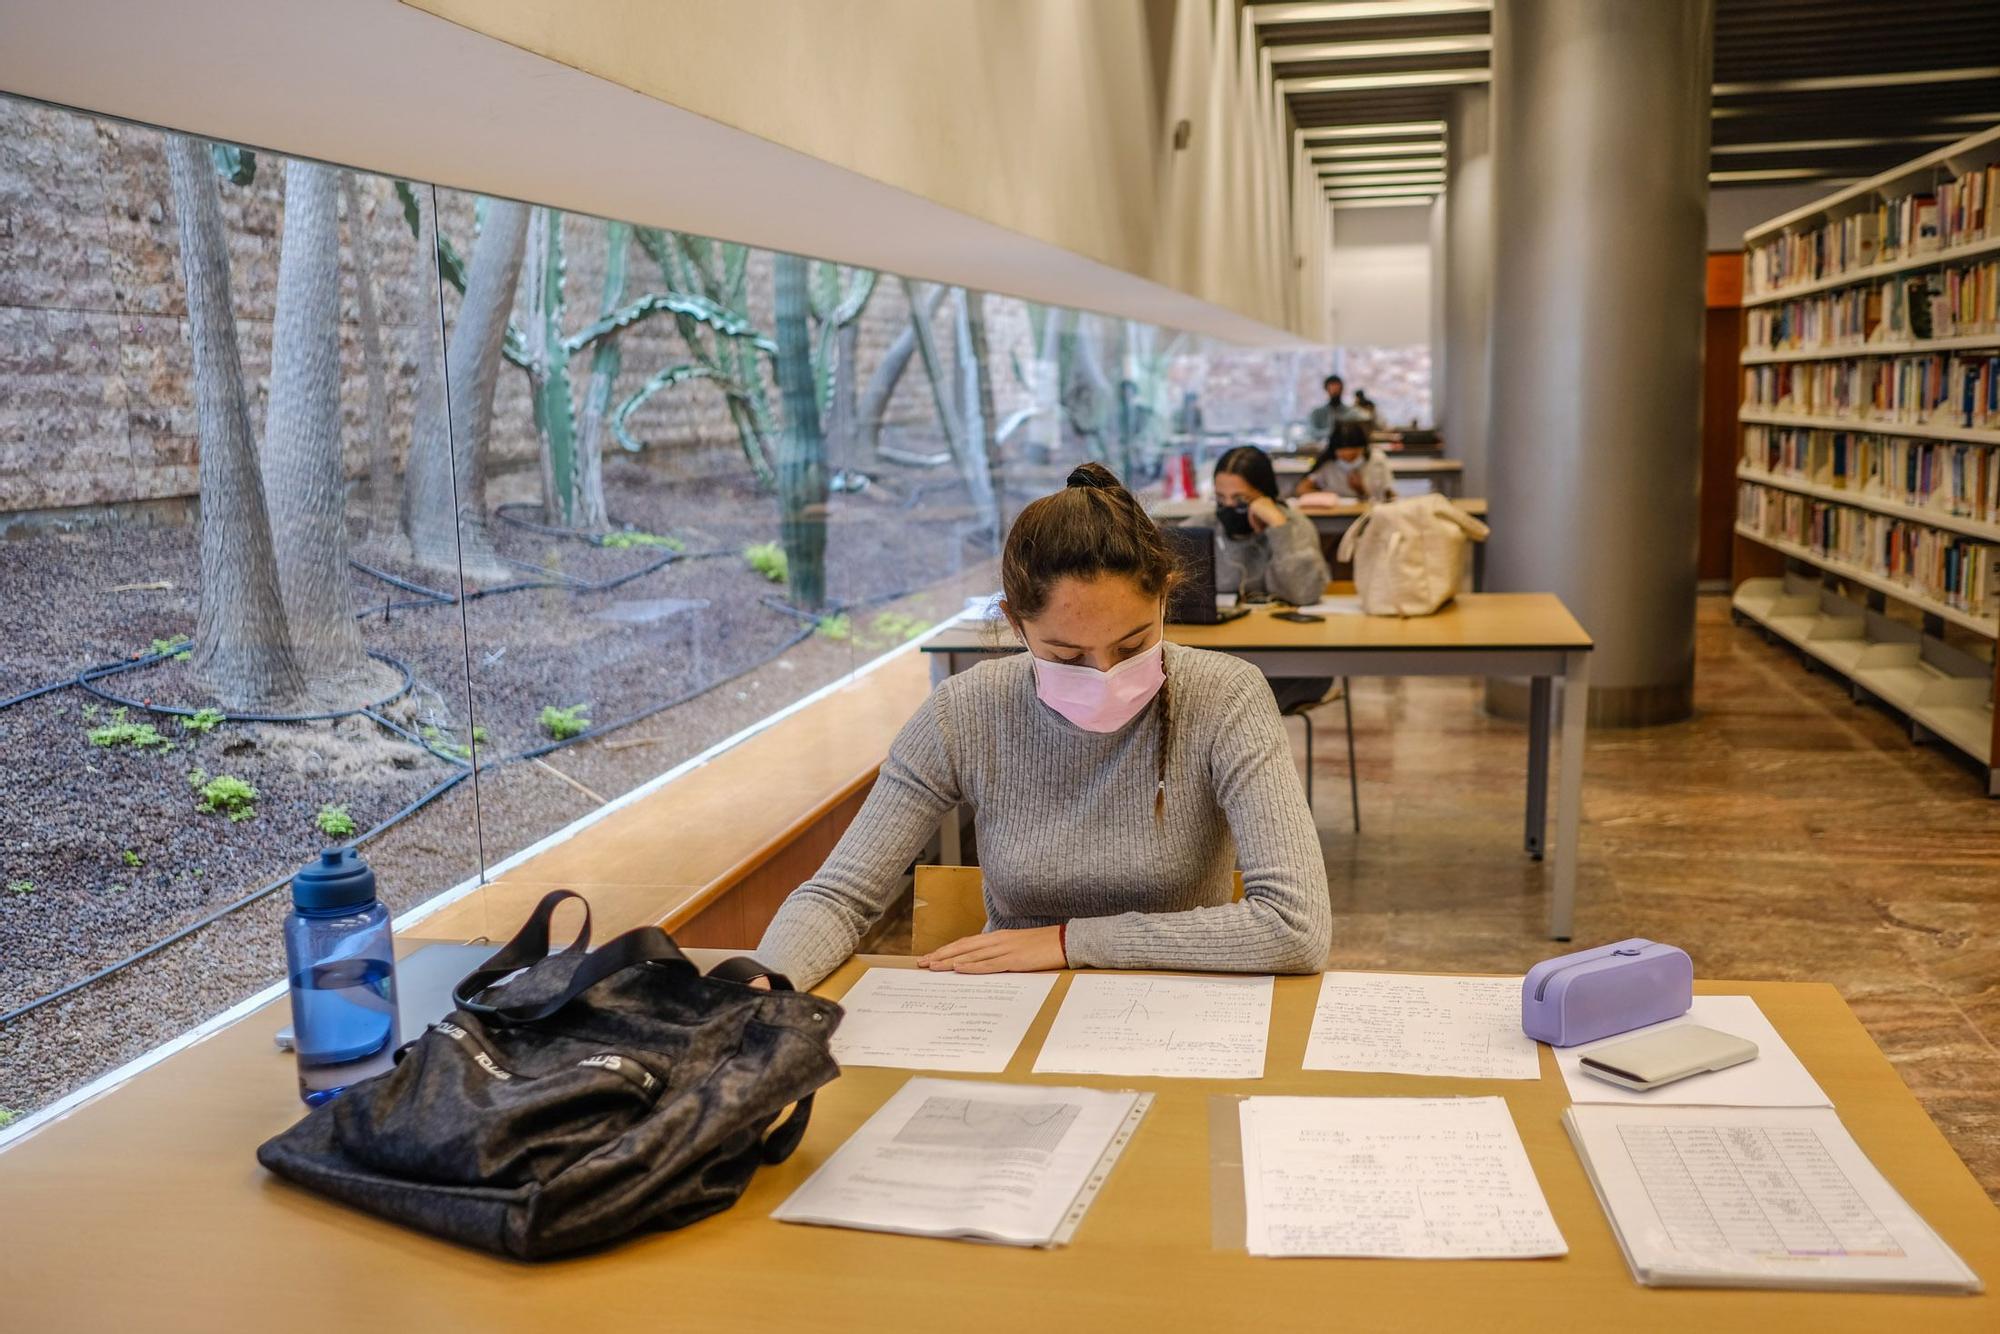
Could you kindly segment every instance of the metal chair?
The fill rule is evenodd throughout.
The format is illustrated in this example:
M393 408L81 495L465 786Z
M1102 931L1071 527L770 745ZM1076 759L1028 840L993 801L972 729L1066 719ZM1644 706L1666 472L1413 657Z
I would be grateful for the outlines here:
M1344 707L1352 822L1354 832L1359 833L1361 828L1358 797L1358 777L1356 765L1351 700L1351 686L1349 678L1343 677L1340 682L1341 700ZM1299 718L1304 726L1305 748L1305 785L1309 808L1313 807L1314 798L1313 759L1314 727L1310 711L1330 701L1323 697L1317 700L1296 704L1283 710L1283 716Z

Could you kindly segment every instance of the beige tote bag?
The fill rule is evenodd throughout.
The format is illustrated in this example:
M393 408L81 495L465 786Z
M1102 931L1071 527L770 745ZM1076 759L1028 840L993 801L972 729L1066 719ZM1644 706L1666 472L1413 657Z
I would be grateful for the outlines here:
M1351 561L1362 609L1370 615L1419 616L1432 614L1449 602L1464 581L1469 541L1484 541L1490 531L1484 523L1452 505L1447 497L1433 493L1376 505L1345 531L1337 552L1340 561Z

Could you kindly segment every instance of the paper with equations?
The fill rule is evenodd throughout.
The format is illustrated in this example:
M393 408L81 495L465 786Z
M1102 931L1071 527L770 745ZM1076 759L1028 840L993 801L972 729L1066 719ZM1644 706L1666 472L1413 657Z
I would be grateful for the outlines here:
M1259 1257L1334 1256L1400 1258L1528 1258L1567 1254L1504 1100L1497 1098L1252 1097L1240 1104L1248 1252Z
M1830 1100L1749 996L1701 995L1694 997L1691 1009L1680 1017L1592 1043L1554 1050L1572 1102L1638 1106L1665 1104L1720 1106L1831 1106ZM1580 1060L1599 1048L1689 1022L1754 1042L1759 1055L1743 1064L1692 1076L1649 1091L1628 1089L1584 1074Z
M1184 977L1083 973L1075 975L1034 1065L1035 1072L1157 1076L1189 1078L1262 1078L1273 995L1272 977Z
M1981 1282L1874 1168L1831 1108L1624 1107L1578 1105L1566 1110L1564 1122L1636 1278L1647 1285L1803 1288L1977 1293Z
M1149 1094L922 1078L910 1079L772 1215L780 1221L1037 1246L1061 1245L1067 1240L1150 1104Z
M840 1064L982 1073L1003 1072L1054 985L1054 973L973 975L906 969L872 968L839 1000L845 1015L832 1041L832 1055Z
M1537 1079L1540 1073L1538 1044L1521 1031L1521 979L1334 972L1323 975L1302 1068L1502 1079Z

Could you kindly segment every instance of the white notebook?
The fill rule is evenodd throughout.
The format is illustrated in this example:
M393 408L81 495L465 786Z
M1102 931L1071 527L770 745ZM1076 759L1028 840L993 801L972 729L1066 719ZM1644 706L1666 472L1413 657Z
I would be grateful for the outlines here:
M907 1082L772 1214L779 1221L1043 1247L1065 1244L1150 1104L1151 1094L915 1077Z
M1671 1106L1572 1105L1563 1120L1637 1281L1650 1286L1739 1287L1976 1294L1981 1281L1908 1205L1865 1156L1831 1108L1751 1108Z

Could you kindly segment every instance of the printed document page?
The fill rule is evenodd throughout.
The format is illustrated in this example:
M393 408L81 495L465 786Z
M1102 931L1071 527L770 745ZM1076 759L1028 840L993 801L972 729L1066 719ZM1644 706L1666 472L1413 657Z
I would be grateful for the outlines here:
M845 1015L832 1040L831 1052L839 1064L981 1073L1003 1072L1054 985L1054 973L973 975L871 967L840 1001Z
M1273 992L1272 977L1199 977L1082 973L1075 976L1034 1065L1035 1072L1244 1079L1263 1077Z
M1680 1017L1587 1044L1554 1050L1573 1102L1640 1106L1665 1104L1719 1106L1830 1106L1830 1100L1763 1014L1752 998L1745 996L1695 996L1691 1009ZM1759 1055L1740 1065L1696 1075L1647 1091L1627 1089L1582 1072L1580 1059L1601 1047L1687 1022L1701 1025L1754 1042Z
M1303 1066L1312 1070L1342 1070L1501 1079L1537 1079L1540 1072L1538 1044L1521 1031L1521 979L1331 972L1323 975Z
M1545 1201L1505 1102L1502 1098L1252 1097L1240 1104L1248 1252L1261 1256L1343 1256L1425 1258L1519 1258L1563 1255L1568 1250Z
M781 1221L945 1237L963 1237L1034 1246L1052 1245L1067 1215L1132 1113L1138 1093L912 1077L772 1215Z
M1636 1278L1653 1285L1803 1287L1960 1292L1980 1290L1979 1280L1872 1166L1831 1108L1766 1108L1574 1106L1564 1119Z

